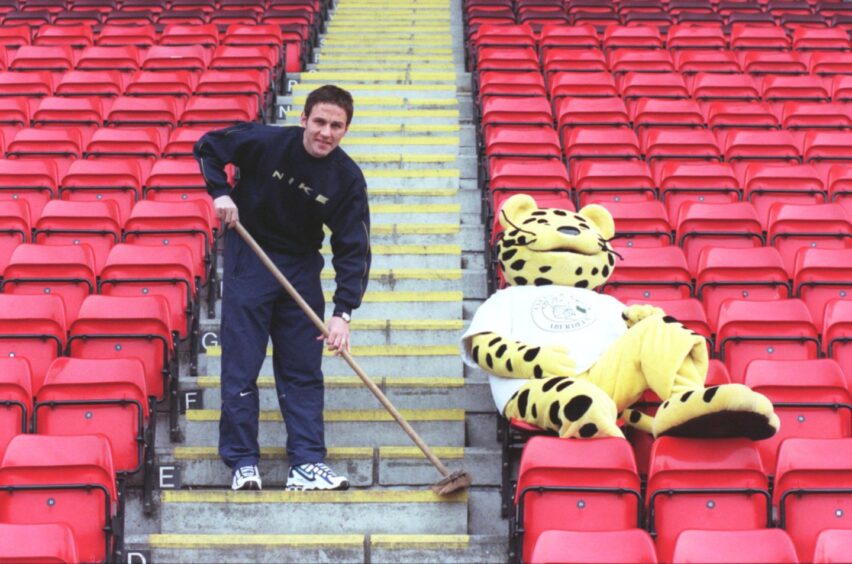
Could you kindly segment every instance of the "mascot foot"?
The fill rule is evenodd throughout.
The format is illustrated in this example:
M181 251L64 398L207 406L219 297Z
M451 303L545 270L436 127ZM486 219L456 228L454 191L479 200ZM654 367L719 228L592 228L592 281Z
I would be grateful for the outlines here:
M701 388L672 395L657 411L654 421L653 429L655 437L666 436L697 438L723 438L744 437L753 440L761 440L773 436L779 428L780 422L769 399L741 384L729 384L707 388Z

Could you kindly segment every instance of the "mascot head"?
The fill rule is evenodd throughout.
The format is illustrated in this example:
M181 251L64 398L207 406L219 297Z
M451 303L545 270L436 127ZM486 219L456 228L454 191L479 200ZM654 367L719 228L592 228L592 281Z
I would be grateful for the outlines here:
M497 244L497 259L505 279L509 285L560 285L594 289L605 283L612 273L616 255L609 243L615 232L613 217L604 207L594 204L587 205L576 213L557 208L540 208L530 195L518 194L506 200L499 213L499 220L505 232Z

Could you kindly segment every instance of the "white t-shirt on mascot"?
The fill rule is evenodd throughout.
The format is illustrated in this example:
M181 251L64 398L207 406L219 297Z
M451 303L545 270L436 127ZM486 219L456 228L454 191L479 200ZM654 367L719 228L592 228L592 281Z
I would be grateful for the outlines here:
M465 363L473 367L478 367L471 356L472 337L480 333L493 332L515 340L536 345L559 345L564 346L576 364L575 371L579 374L589 369L627 329L621 315L626 306L613 297L588 290L562 286L515 286L498 291L478 308L468 329L462 337L462 352ZM520 378L505 378L489 375L490 386L495 403L501 414L511 397L528 380Z

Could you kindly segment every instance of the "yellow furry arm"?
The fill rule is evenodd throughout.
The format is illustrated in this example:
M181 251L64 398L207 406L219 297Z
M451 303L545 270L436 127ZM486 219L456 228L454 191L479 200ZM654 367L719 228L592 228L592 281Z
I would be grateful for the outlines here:
M506 338L496 333L488 332L473 336L471 354L474 361L483 369L497 376L508 378L530 379L547 378L557 376L575 376L574 368L575 364L564 347L551 345L534 346Z
M622 314L622 317L625 321L628 328L630 328L647 317L658 315L662 317L666 315L662 309L648 304L635 304L627 307Z

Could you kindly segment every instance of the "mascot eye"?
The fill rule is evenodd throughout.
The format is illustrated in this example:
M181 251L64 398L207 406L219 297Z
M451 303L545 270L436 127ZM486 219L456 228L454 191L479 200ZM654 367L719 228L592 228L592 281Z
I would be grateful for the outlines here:
M573 227L567 226L557 228L559 232L565 235L573 236L575 235L579 235L580 233L579 229Z

